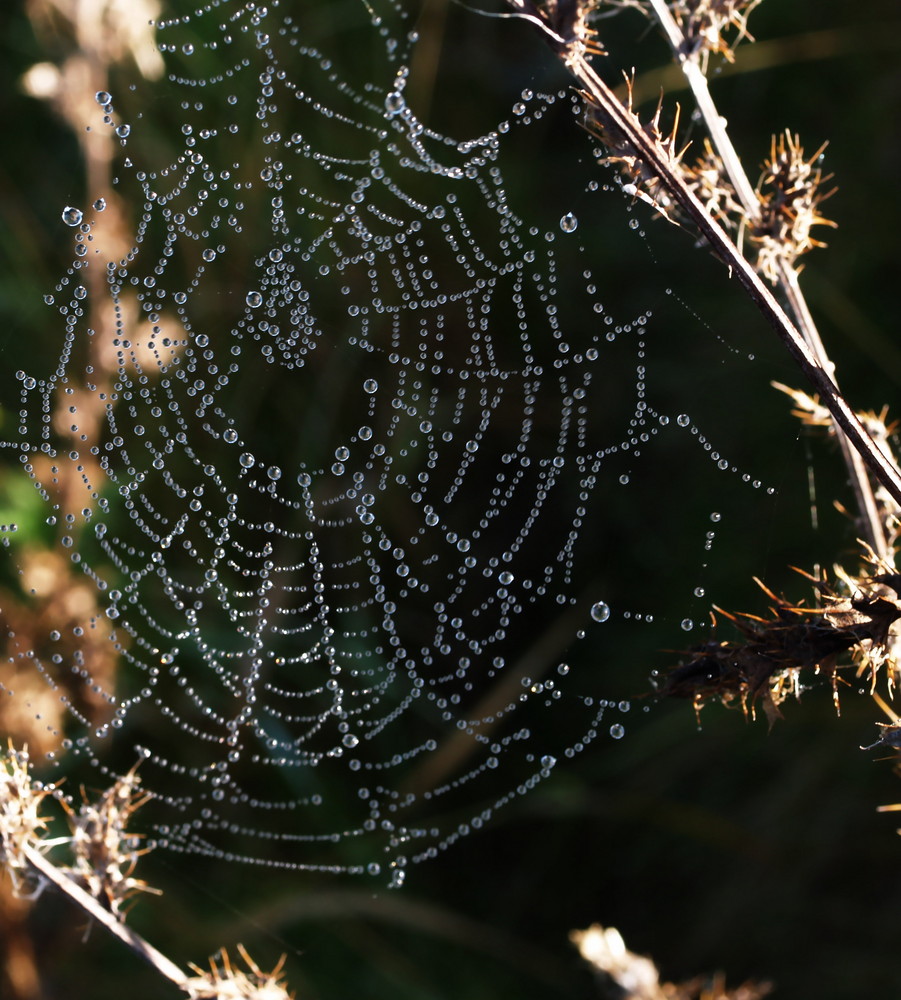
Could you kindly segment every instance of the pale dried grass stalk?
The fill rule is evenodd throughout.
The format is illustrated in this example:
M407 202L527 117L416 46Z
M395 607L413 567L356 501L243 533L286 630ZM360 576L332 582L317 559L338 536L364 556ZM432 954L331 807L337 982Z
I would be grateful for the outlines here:
M901 508L901 475L894 460L877 446L845 400L833 377L834 367L826 354L798 284L797 256L816 245L808 232L820 219L817 208L825 195L809 187L802 191L796 185L805 170L809 184L822 181L820 174L793 139L773 148L774 161L764 175L766 201L781 213L781 227L766 223L760 193L752 187L709 92L705 73L707 53L715 50L731 56L733 42L726 42L723 31L736 28L740 37L747 37L745 18L755 3L652 0L612 4L638 7L658 19L687 78L710 133L711 145L699 168L686 167L675 139L659 128L659 113L645 125L628 104L623 104L588 62L588 55L602 51L587 16L601 4L593 0L507 0L515 13L536 25L559 58L581 85L586 103L586 124L608 146L610 158L625 166L630 179L626 190L651 202L669 218L673 213L688 219L743 286L822 399L834 423L852 479L866 540L882 559L891 559L869 474L881 485ZM727 203L731 211L738 204L751 234L757 232L770 275L776 275L797 322L793 322L763 281L756 262L751 263L728 234ZM773 236L775 228L797 241L778 255L764 235ZM785 170L779 162L783 151L791 162ZM697 24L690 19L700 13L706 19ZM719 181L713 176L722 163ZM801 208L807 206L803 222Z
M71 836L49 840L45 837L49 817L42 815L46 798L55 796L57 785L42 786L31 777L27 752L10 747L0 755L0 862L10 874L18 894L29 890L36 896L46 885L54 885L96 923L107 929L193 1000L292 1000L281 977L284 956L272 971L264 974L241 945L237 945L248 971L233 966L224 948L211 960L209 973L193 965L191 976L125 924L123 903L139 892L156 892L133 875L139 857L148 851L127 827L133 815L150 797L140 791L136 767L120 778L94 802L85 801L78 813L64 805L72 831ZM45 855L51 847L68 845L76 858L71 866L60 866Z

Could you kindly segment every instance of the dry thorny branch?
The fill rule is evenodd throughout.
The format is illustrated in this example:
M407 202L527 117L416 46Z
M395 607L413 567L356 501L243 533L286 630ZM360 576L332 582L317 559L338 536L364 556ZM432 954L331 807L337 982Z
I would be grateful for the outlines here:
M740 641L713 639L686 652L686 661L668 673L659 691L664 695L690 697L697 709L712 698L737 703L752 713L759 702L772 722L788 692L800 693L809 675L827 678L838 700L839 656L848 654L858 675L867 675L872 687L880 670L887 675L890 691L896 680L894 621L901 616L901 590L894 560L901 505L898 468L883 418L852 413L833 379L833 371L798 285L799 259L823 243L812 234L816 227L833 226L820 209L832 192L820 166L824 145L807 157L797 136L788 131L773 139L756 187L752 187L710 95L705 74L712 54L734 59L734 45L750 36L746 19L758 0L508 0L513 9L536 24L582 88L586 128L604 143L599 159L619 169L624 192L651 205L660 215L689 229L727 264L774 327L821 396L816 398L788 389L806 423L826 426L840 443L855 492L866 568L855 575L836 568L836 589L817 578L818 606L793 605L766 591L773 604L768 618L718 612L738 626ZM605 8L635 8L661 27L688 81L709 133L693 162L679 136L678 108L671 128L661 126L663 97L650 119L643 121L632 107L632 82L627 78L625 103L619 101L585 58L603 51L590 17ZM766 289L770 284L785 302L793 322Z
M284 957L271 972L263 972L239 944L238 950L247 967L247 972L232 963L224 948L210 961L210 971L191 965L194 975L188 975L125 924L122 904L140 892L158 892L133 875L139 857L148 850L127 828L131 817L150 797L140 790L136 766L120 778L93 803L82 793L83 803L77 811L60 797L58 785L42 785L30 776L28 750L17 750L11 745L0 757L0 862L10 875L18 892L28 891L35 897L48 885L55 886L79 906L85 914L125 942L193 1000L290 1000L281 973ZM48 799L61 801L72 835L53 839L46 838L49 817L42 814ZM46 856L52 848L67 845L75 858L72 865L56 865Z
M896 504L901 505L901 475L895 462L878 448L842 395L799 286L797 259L820 243L811 234L812 227L829 224L818 210L826 196L818 155L805 157L799 141L789 133L774 142L756 191L750 183L708 89L705 72L711 52L731 57L734 42L727 34L748 38L746 17L756 3L737 0L650 0L607 3L603 0L507 0L517 15L537 25L547 42L579 84L585 104L585 124L607 147L601 158L619 166L626 173L625 192L650 203L666 217L688 225L729 268L783 342L829 412L851 476L866 542L883 559L889 551L880 528L872 480L884 486ZM689 83L709 133L709 141L694 164L689 164L674 132L660 128L660 109L647 123L603 81L586 57L604 51L590 20L593 13L607 7L635 7L660 25ZM736 240L743 245L745 234L756 252L750 260L729 235L737 229ZM770 290L772 284L785 303L785 309Z

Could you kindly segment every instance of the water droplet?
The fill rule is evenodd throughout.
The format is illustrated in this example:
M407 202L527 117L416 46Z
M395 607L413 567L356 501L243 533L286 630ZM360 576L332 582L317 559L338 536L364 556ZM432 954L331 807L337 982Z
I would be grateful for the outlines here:
M611 738L619 740L625 735L625 729L621 724L617 723L611 726L609 731Z
M600 623L605 622L610 616L610 608L605 602L597 602L592 606L590 614L593 620Z
M639 227L640 223L637 218L632 218L629 222L629 229L635 230Z
M257 291L249 291L246 296L246 304L251 308L257 308L263 303L263 296Z
M230 444L237 442L238 438L237 432L234 429L230 428L224 432L223 437L226 442Z
M356 747L359 743L359 739L355 734L348 733L343 736L342 741L343 746L349 749Z
M244 468L251 468L255 463L255 458L251 453L245 452L240 455L239 460L240 465Z
M686 414L680 414L677 418L677 424L680 426L685 427L690 424L690 417Z
M102 90L95 93L95 98L96 102L101 105L109 105L112 101L112 96L107 92Z
M700 598L705 596L705 588L698 585L693 592L695 596Z
M690 618L684 618L680 624L680 628L685 631L691 631L694 626L694 621Z
M560 220L560 227L563 232L568 233L574 232L578 226L578 218L572 213L566 213Z
M721 514L716 512L710 514L710 520L715 523L719 522L721 519Z
M121 139L124 139L128 137L131 130L131 126L127 124L121 124L115 128L116 135Z
M65 224L72 227L78 226L81 222L83 218L83 214L81 210L74 207L68 206L64 208L62 215L62 219Z
M96 199L93 203L93 207L95 211L100 212L104 211L106 207L106 201L103 197Z
M541 757L540 762L542 768L552 768L556 763L556 758L551 755L545 755Z
M387 115L392 117L400 113L405 108L405 101L402 93L394 91L388 94L385 99L385 107Z
M378 382L374 379L368 379L364 381L363 386L364 391L369 394L374 394L378 389Z
M514 580L514 577L512 573L508 571L504 571L500 573L498 578L500 583L505 586L512 584Z

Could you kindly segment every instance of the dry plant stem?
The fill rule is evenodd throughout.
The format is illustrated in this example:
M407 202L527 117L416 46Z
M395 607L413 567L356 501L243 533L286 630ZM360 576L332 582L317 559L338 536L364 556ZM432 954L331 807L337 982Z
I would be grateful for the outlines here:
M110 912L102 907L98 901L67 876L61 872L37 850L29 845L24 845L22 850L30 865L42 876L71 898L76 904L148 962L162 975L187 992L186 984L189 978L182 970Z
M759 201L728 135L724 122L715 105L709 90L708 82L696 58L686 52L685 38L679 26L672 16L664 0L649 0L677 58L704 119L712 141L718 152L738 196L746 212L752 217L759 216Z
M888 565L895 565L886 534L884 520L880 513L866 468L859 453L851 445L847 436L836 426L836 435L854 492L858 510L865 530L866 540L880 559ZM829 360L798 283L798 273L783 262L780 266L781 285L817 360L830 374L835 369Z
M646 167L656 175L669 193L692 219L713 250L736 276L782 341L810 383L821 396L836 424L845 434L873 475L896 501L901 503L901 474L873 441L839 391L827 369L813 354L805 340L754 269L742 255L724 230L689 189L654 141L639 127L612 91L596 73L575 45L554 46L569 70L581 84L590 98L601 110L607 122L622 134L640 155Z
M686 51L686 39L664 0L649 1L689 84L710 136L743 207L749 218L756 219L760 214L759 200L749 180L710 93L707 79L695 55ZM881 559L885 559L889 551L882 519L864 463L836 420L836 434L849 475L867 542ZM834 379L834 367L827 354L798 282L797 271L784 262L780 266L779 282L800 330L819 366Z

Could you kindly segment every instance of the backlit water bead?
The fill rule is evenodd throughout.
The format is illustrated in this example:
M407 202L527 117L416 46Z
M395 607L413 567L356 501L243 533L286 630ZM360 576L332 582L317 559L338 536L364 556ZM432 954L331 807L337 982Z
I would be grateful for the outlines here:
M95 211L100 212L104 211L106 208L106 201L103 197L96 199L93 203L93 207Z
M257 308L263 303L263 296L257 291L251 291L247 293L245 301L250 308Z
M250 468L255 464L255 458L251 453L245 452L240 455L239 460L240 465L245 469Z
M604 602L597 602L592 607L590 612L592 619L596 622L601 623L607 621L610 616L610 607Z
M364 381L363 386L364 391L369 394L374 394L378 389L378 382L374 379L368 379Z
M685 427L690 424L690 417L686 414L680 414L677 418L677 424L680 426Z
M112 96L107 92L102 90L95 93L95 99L97 103L103 106L110 104L112 101Z
M685 631L691 631L694 626L694 621L690 618L684 618L680 624L680 628Z
M566 213L560 220L560 227L563 232L568 233L574 232L578 226L578 218L572 213Z
M77 226L82 222L83 214L81 210L72 206L68 206L64 208L61 216L64 223L69 226L73 227Z
M617 723L611 726L609 731L610 735L613 739L621 739L625 733L624 727L621 724Z
M121 139L127 138L130 134L131 129L130 125L126 124L122 124L117 126L115 130L117 136Z
M395 116L401 112L405 106L405 101L403 95L398 92L390 92L385 99L385 108L388 116Z

